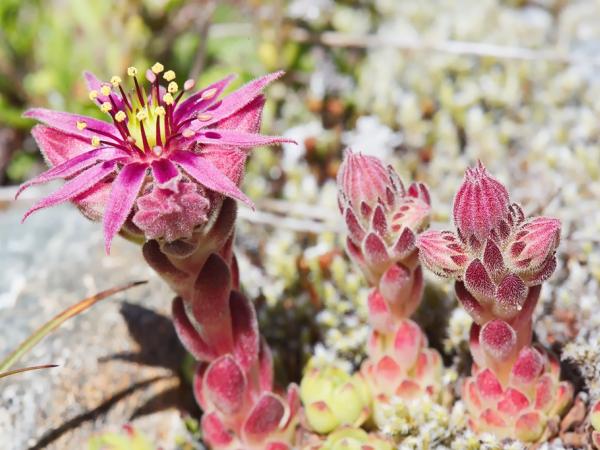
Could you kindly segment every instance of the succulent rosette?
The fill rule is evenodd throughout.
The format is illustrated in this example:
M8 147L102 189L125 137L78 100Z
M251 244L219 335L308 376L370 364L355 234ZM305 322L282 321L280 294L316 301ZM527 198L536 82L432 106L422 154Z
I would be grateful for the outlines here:
M370 416L371 395L367 385L360 374L351 375L340 368L332 366L310 368L303 377L300 386L300 397L304 406L304 414L308 425L310 429L320 434L327 434L342 426L361 426Z
M212 254L204 264L195 281L193 294L185 299L178 297L173 301L173 318L176 331L181 341L187 349L199 362L194 381L194 391L198 404L203 408L202 428L205 441L214 449L241 450L281 450L292 449L300 406L298 387L292 383L283 395L275 391L273 385L273 362L269 348L260 336L255 310L251 302L236 289L237 284L226 261L220 255Z
M32 133L51 169L22 185L17 195L30 186L58 179L67 180L63 186L34 205L25 215L24 220L33 212L71 200L90 218L103 221L106 249L108 253L113 237L125 226L127 232L151 238L163 238L170 241L191 236L194 228L207 222L211 211L218 209L212 203L221 196L230 197L251 205L251 201L238 188L250 147L286 142L283 138L257 134L265 99L261 93L263 88L283 73L279 72L252 81L227 96L220 97L233 78L232 75L185 97L185 92L192 92L194 81L189 79L180 87L172 70L164 71L163 64L157 63L145 73L150 88L146 91L138 80L137 68L131 67L127 71L133 87L126 89L120 77L115 76L108 82L102 82L89 72L85 74L91 98L112 122L107 122L90 117L38 108L28 110L24 116L43 122L32 129Z
M347 249L350 256L362 270L372 288L368 298L368 311L371 330L367 347L368 358L362 364L361 373L373 396L374 421L378 421L380 407L400 398L407 403L424 395L436 399L441 389L442 361L438 352L427 347L427 339L418 325L409 318L419 305L423 294L423 276L416 244L417 235L428 226L430 210L430 199L427 187L421 183L412 183L407 190L392 166L385 166L376 158L348 150L338 173L339 204L348 230Z
M304 446L302 450L391 450L395 448L394 443L388 439L373 433L368 433L364 430L360 428L350 427L342 427L332 432L324 439L315 443L311 442Z
M543 350L531 347L532 333L532 315L540 294L541 283L550 277L556 266L555 252L560 240L560 223L557 219L541 217L527 219L520 205L511 203L507 189L488 173L480 161L476 167L468 169L454 201L454 217L457 233L446 231L428 231L419 236L417 242L423 264L438 275L455 279L455 292L466 311L472 316L474 322L471 329L470 346L474 362L472 377L464 383L463 396L471 414L471 426L478 431L489 431L500 437L515 438L530 442L538 440L544 434L548 420L562 413L573 397L573 389L569 383L560 381L559 364Z
M402 318L409 317L419 305L423 289L423 280L416 244L416 235L429 225L430 201L428 189L421 183L412 183L407 190L392 166L386 167L376 158L347 150L337 178L340 208L348 230L347 249L350 256L363 272L374 289L369 300L371 325L383 331L392 327L389 317Z
M420 399L425 395L435 399L440 394L443 364L441 357L437 351L428 347L427 337L416 323L408 318L398 324L394 334L371 333L367 348L369 357L361 367L361 372L368 384L374 399L375 407L380 403L387 403L394 397L398 397L407 402Z

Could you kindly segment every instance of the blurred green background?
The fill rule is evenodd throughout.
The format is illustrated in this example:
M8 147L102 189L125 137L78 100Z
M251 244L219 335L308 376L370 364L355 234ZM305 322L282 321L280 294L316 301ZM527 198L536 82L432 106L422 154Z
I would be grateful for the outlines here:
M32 122L20 116L30 106L41 106L99 116L103 116L90 101L81 74L88 69L107 81L114 74L124 76L127 66L134 65L144 69L158 60L177 72L180 79L187 76L205 83L232 72L239 74L236 86L281 65L279 51L264 44L261 33L255 33L260 21L259 9L278 8L277 2L269 5L265 2L231 2L168 0L83 1L73 0L3 0L0 4L0 184L16 184L41 169L38 153L28 134Z

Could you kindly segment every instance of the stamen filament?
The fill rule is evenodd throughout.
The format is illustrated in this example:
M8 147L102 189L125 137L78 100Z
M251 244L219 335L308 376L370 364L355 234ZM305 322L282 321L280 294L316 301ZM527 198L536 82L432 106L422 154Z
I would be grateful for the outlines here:
M132 107L129 101L128 97L124 91L121 85L119 83L119 86L118 86L124 102L129 111L132 111Z
M137 94L138 98L139 101L142 106L146 106L145 100L142 94L142 92L136 77L135 76L133 77Z
M102 130L101 130L91 127L87 126L89 127L86 127L87 130L104 136L114 140L114 141L119 143L123 143L123 141L121 140L116 136Z
M160 126L160 119L159 117L156 121L156 137L155 137L157 145L162 147L161 129Z
M140 130L144 148L145 153L147 154L151 149L146 135L144 126L142 121L140 121Z

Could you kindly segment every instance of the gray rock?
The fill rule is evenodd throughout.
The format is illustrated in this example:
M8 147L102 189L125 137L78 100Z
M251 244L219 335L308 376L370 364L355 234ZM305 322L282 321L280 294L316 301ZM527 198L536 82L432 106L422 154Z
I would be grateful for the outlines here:
M175 436L183 434L180 411L195 409L190 391L177 374L184 353L168 320L172 293L146 265L137 246L122 239L115 239L110 257L104 254L101 225L87 221L72 205L65 205L38 212L21 225L20 218L32 201L25 201L0 205L0 356L6 355L39 326L62 310L93 293L135 280L149 280L147 284L109 298L69 321L45 339L19 363L18 367L48 363L60 364L57 368L21 374L0 380L0 448L4 450L43 449L85 449L90 435L116 429L130 422L165 449L174 448Z

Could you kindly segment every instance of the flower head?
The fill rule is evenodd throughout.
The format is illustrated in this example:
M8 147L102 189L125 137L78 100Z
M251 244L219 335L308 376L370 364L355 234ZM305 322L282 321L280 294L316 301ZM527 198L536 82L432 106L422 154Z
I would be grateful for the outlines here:
M24 115L44 123L33 128L32 134L52 168L21 186L18 194L30 186L58 179L68 180L62 187L33 206L25 215L24 219L37 210L72 200L90 217L97 219L103 216L106 251L110 249L111 241L127 220L144 185L162 186L179 176L206 189L251 204L251 202L238 188L248 149L255 146L286 142L283 138L257 134L264 101L261 91L270 82L281 76L281 71L252 81L221 100L221 94L234 77L229 76L183 99L184 94L195 86L192 80L185 81L181 90L175 81L176 75L171 69L160 76L165 67L158 63L145 73L150 86L147 92L138 80L136 68L130 67L127 72L132 81L132 89L126 89L120 77L114 76L110 82L102 82L89 72L85 74L91 98L111 119L111 123L84 116L38 108L27 111Z
M533 298L531 289L537 286L551 275L556 266L555 252L560 241L560 221L554 218L538 217L527 220L519 204L510 203L507 189L490 175L480 161L476 167L467 169L464 181L455 197L454 212L457 234L447 231L427 231L418 236L417 243L423 264L437 275L457 279L456 292L458 297L477 323L482 324L493 318L506 320L532 313L537 297Z
M477 166L466 170L464 180L457 193L454 202L454 221L459 235L465 243L475 248L479 248L492 233L505 238L508 234L509 198L508 191L499 181L490 176L480 161Z

